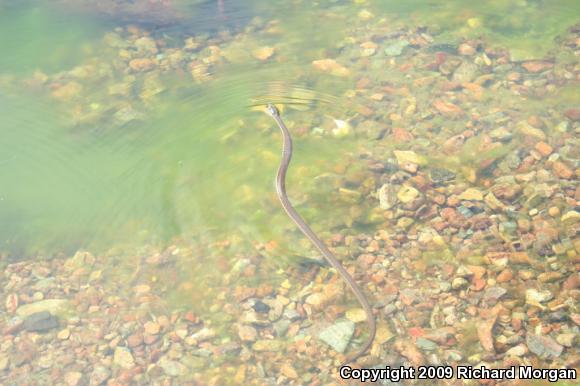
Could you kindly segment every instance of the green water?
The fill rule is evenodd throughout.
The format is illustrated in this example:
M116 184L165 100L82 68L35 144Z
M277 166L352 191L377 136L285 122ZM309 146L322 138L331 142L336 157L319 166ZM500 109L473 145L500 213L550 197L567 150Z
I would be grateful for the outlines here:
M103 281L122 283L130 295L135 285L146 283L164 295L164 307L196 311L205 320L211 320L224 342L234 336L230 316L214 308L241 286L279 285L289 278L298 297L302 262L319 256L288 219L277 201L273 183L281 152L281 137L272 119L260 110L265 103L277 102L294 137L294 156L287 181L290 199L314 230L323 236L369 234L384 229L385 220L374 193L386 180L368 181L368 153L380 145L385 165L392 161L391 149L422 150L466 129L465 120L425 114L442 90L414 84L403 66L416 66L413 75L442 79L446 76L425 67L438 53L452 48L465 39L482 39L486 48L510 50L512 62L545 58L558 64L577 63L577 58L556 50L564 33L579 20L580 2L574 0L400 1L395 0L226 2L220 11L217 1L176 1L178 15L148 13L133 9L126 14L103 12L83 2L0 1L0 267L10 261L71 256L78 250L90 250L106 267ZM578 91L573 85L565 85L546 97L521 96L505 88L483 91L482 99L498 111L482 111L483 119L501 123L500 107L505 107L519 122L541 109L564 110L578 105ZM458 154L424 154L427 166L447 167L457 173L460 187L468 179L465 169L512 152L513 145L479 152L484 139L476 135ZM434 42L411 44L416 52L407 64L397 55L386 57L381 46L377 54L361 59L361 42L397 40L402 30L433 35ZM417 135L411 142L395 144L387 137L379 141L376 134L386 122L390 128L405 127ZM351 71L341 76L316 69L311 62L332 57ZM446 246L424 252L427 264L455 258L455 252ZM178 249L172 264L143 263L149 256ZM146 57L157 64L144 71L132 59ZM255 274L239 275L248 260L257 267ZM368 90L384 91L384 100L375 100ZM154 38L158 45L152 50L144 36ZM339 259L350 259L349 251L342 247ZM458 102L468 112L470 100ZM365 116L365 108L370 105L375 109ZM342 133L336 125L351 127ZM355 304L349 295L344 304Z
M310 249L293 229L276 203L272 183L279 159L280 138L271 120L253 107L271 101L286 103L285 117L290 126L316 133L317 127L327 134L298 137L288 183L290 194L305 217L320 231L349 227L372 228L370 204L353 203L336 196L336 167L346 163L366 138L356 131L344 139L331 136L335 119L346 121L358 116L357 108L366 102L349 94L356 80L351 77L333 77L312 69L311 62L324 56L339 54L352 35L355 22L349 17L364 10L392 22L394 28L426 25L438 32L438 44L449 44L463 37L487 36L491 45L508 48L525 56L542 57L554 45L554 38L575 21L579 3L572 1L490 1L467 6L464 2L433 2L357 1L320 3L250 2L244 7L226 5L224 18L217 17L213 2L180 2L183 18L170 27L162 24L154 34L169 46L181 47L187 37L222 40L219 53L225 58L202 68L210 80L192 78L185 60L180 70L132 73L119 58L130 44L117 35L121 43L110 44L112 34L128 25L122 20L91 10L41 2L0 2L0 51L9 55L0 55L0 252L13 259L69 253L83 247L100 253L116 247L130 253L146 245L162 248L178 240L204 240L202 244L224 239L243 239L239 252L246 254L253 244L274 241L289 255L313 255ZM262 63L253 56L256 49L275 46L275 59ZM377 81L400 79L401 74L369 74ZM211 48L204 48L195 55L211 59ZM59 95L59 87L72 85L71 95ZM262 20L278 19L274 27L267 27ZM281 255L268 262L277 268ZM229 30L234 39L220 34L220 30ZM258 24L267 31L252 34ZM208 15L216 22L209 28ZM353 210L360 219L352 222ZM519 12L507 12L514 6Z

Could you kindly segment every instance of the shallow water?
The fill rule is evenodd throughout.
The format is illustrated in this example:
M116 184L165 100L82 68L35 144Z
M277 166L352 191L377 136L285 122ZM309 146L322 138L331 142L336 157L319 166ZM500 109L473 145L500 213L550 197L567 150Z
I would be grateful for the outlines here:
M577 58L559 49L559 40L579 18L580 3L572 0L544 1L489 0L468 5L463 1L355 1L289 2L177 1L174 8L140 8L139 1L115 13L106 2L0 2L0 145L0 262L73 256L77 250L89 250L100 260L109 283L127 283L126 291L143 282L164 292L164 308L193 311L213 322L224 340L233 339L232 320L214 307L239 286L279 285L289 278L294 285L308 287L300 267L318 256L281 211L272 184L280 157L281 139L273 121L259 110L265 103L276 102L295 137L295 152L288 178L288 192L295 206L326 240L333 234L352 235L382 231L390 218L378 208L375 183L365 176L375 143L386 154L399 147L388 139L398 125L417 131L411 142L402 147L418 151L464 130L465 120L439 116L432 118L425 112L432 103L430 95L441 91L428 81L422 89L392 91L409 80L405 66L419 66L382 51L360 60L360 44L380 34L397 40L404 29L429 34L435 40L411 45L420 59L455 50L463 39L483 39L487 48L510 50L512 62L547 58L561 65L577 63ZM483 117L502 124L512 117L502 117L501 106L518 121L539 110L575 108L580 100L573 84L550 90L550 95L524 96L501 89L482 93L498 111L486 111ZM499 159L514 150L513 145L482 151L479 136L457 153L424 154L426 167L447 167L469 182L470 169L490 158ZM343 75L313 68L312 61L334 56L351 71ZM449 247L424 256L428 264L452 259L456 251ZM170 267L146 262L154 254L177 257ZM380 84L387 96L376 100L363 90ZM362 129L365 119L386 126L379 139L380 128ZM348 257L348 246L341 246L336 252ZM152 36L158 44L151 48L150 41L137 38ZM427 79L432 74L429 69L416 71ZM395 162L391 153L382 160L388 165ZM145 57L156 64L130 62ZM369 103L374 106L371 114L364 113ZM352 306L349 294L343 305ZM242 273L249 264L255 270Z

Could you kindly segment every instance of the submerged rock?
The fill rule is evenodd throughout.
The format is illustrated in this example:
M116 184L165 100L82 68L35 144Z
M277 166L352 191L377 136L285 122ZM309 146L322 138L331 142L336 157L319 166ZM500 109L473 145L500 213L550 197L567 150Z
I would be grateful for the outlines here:
M558 357L562 354L563 350L563 346L559 344L553 339L550 337L528 334L526 337L526 343L530 351L535 354L541 357L548 359L554 359Z
M341 320L330 326L319 333L318 338L322 341L330 346L336 351L343 353L346 349L354 333L355 325L352 321L348 320Z
M16 314L21 317L24 318L33 314L38 313L45 311L52 314L58 314L66 311L72 307L69 301L65 299L47 299L36 302L27 304L21 306L16 310Z
M384 51L385 55L390 56L397 56L401 55L406 47L410 45L409 41L405 40L400 40L391 43L385 47Z
M434 184L440 184L454 180L456 176L456 174L451 171L447 169L441 168L433 168L430 172L430 177Z
M24 328L29 331L44 332L58 327L58 321L56 317L50 313L46 311L40 311L42 312L37 312L30 315L25 319L23 324Z

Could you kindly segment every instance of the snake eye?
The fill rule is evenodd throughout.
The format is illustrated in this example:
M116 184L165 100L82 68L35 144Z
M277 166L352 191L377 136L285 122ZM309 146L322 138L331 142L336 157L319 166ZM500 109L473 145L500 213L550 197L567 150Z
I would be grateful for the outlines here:
M272 104L268 104L267 107L268 112L273 116L278 116L279 114L279 112L275 105Z

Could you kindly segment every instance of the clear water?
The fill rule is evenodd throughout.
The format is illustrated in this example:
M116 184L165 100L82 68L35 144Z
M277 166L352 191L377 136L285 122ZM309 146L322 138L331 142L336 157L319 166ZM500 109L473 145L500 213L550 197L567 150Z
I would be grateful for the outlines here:
M129 277L141 263L137 255L148 248L164 248L173 244L192 248L192 256L179 262L183 270L180 277L165 277L165 271L150 272L158 281L177 280L176 290L169 291L168 299L173 307L188 307L211 314L211 298L198 295L223 292L217 263L234 264L240 257L253 254L257 245L275 242L276 249L269 251L255 282L281 282L286 278L283 269L294 265L296 256L317 256L280 209L273 190L273 180L279 160L281 139L272 121L255 106L271 101L286 104L284 116L292 130L305 129L308 135L297 136L293 163L288 177L289 195L305 218L323 235L342 229L355 233L360 230L374 230L373 203L351 202L333 193L340 173L356 174L355 155L370 140L356 133L345 138L331 135L334 119L349 121L366 101L351 94L356 82L355 77L335 77L313 70L311 61L340 52L360 22L356 16L363 8L389 21L392 28L425 26L437 32L438 45L454 44L464 37L484 37L490 46L508 48L519 60L545 57L554 47L554 38L578 21L580 2L572 0L536 1L510 0L466 1L243 1L243 6L226 0L222 11L215 1L178 1L179 21L164 23L152 12L140 27L170 47L183 47L186 37L197 37L205 46L219 45L223 58L207 67L201 66L197 79L191 75L185 60L182 69L131 73L119 58L122 48L110 46L110 34L120 27L120 40L127 39L128 17L113 17L85 6L82 1L72 7L66 2L0 1L0 254L4 261L48 257L87 248L104 259L112 252L125 257L117 267L111 263L111 277ZM386 73L370 65L369 77L376 82L404 76ZM564 89L553 105L578 103L578 94ZM256 60L253 52L261 47L275 47L275 55L268 61ZM219 250L212 246L227 239L233 247ZM208 59L208 47L195 54ZM533 100L527 109L547 103ZM62 86L72 87L69 96L62 92ZM316 126L327 132L318 136Z

